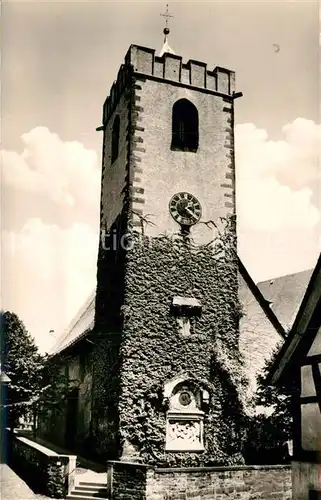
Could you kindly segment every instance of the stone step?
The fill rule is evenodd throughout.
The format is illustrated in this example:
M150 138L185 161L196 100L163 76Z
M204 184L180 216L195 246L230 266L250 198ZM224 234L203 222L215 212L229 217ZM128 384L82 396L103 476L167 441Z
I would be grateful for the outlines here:
M74 487L74 490L77 491L99 492L104 494L107 493L107 489L106 485L103 487L98 487L94 485L90 486L89 486L78 485Z
M76 487L71 493L73 495L80 497L84 495L91 496L89 497L96 498L98 497L103 498L107 498L107 489L98 489L88 488L80 489Z
M78 484L80 486L99 487L97 488L101 487L106 488L107 484L107 481L106 483L102 483L93 481L79 481Z
M68 500L94 500L92 499L99 500L106 500L107 497L89 496L91 494L85 494L82 496L74 495L74 494L72 491L71 494L67 495L66 498Z

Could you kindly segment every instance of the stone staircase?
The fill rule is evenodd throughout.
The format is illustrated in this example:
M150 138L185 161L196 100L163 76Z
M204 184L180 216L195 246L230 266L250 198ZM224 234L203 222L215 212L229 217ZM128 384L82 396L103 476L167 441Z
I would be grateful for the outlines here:
M101 483L93 481L80 481L74 488L69 495L67 495L66 499L71 500L104 500L108 499L107 492L107 483Z

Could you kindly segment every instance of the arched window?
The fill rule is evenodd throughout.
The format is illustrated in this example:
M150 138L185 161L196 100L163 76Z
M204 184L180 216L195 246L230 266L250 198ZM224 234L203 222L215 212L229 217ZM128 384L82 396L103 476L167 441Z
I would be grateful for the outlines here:
M173 150L189 151L196 152L199 144L199 124L197 108L188 99L180 99L174 103L172 111L172 142L171 146Z
M120 123L120 119L118 115L117 114L114 120L112 132L111 162L112 163L117 159L119 152L119 139Z

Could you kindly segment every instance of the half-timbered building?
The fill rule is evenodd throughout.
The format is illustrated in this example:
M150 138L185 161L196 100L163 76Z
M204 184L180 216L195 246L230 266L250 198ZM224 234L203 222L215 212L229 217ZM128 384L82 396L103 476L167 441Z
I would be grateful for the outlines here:
M321 254L311 278L291 331L278 356L269 376L272 384L294 384L293 399L293 460L292 464L293 490L293 500L312 500L321 499Z

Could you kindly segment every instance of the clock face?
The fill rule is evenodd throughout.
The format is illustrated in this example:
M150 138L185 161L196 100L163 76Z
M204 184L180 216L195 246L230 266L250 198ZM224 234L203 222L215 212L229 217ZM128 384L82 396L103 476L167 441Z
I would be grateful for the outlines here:
M171 214L175 221L184 226L190 226L196 224L200 220L201 214L201 207L200 203L194 196L190 194L185 192L181 192L174 195L170 201L169 205L169 209Z

